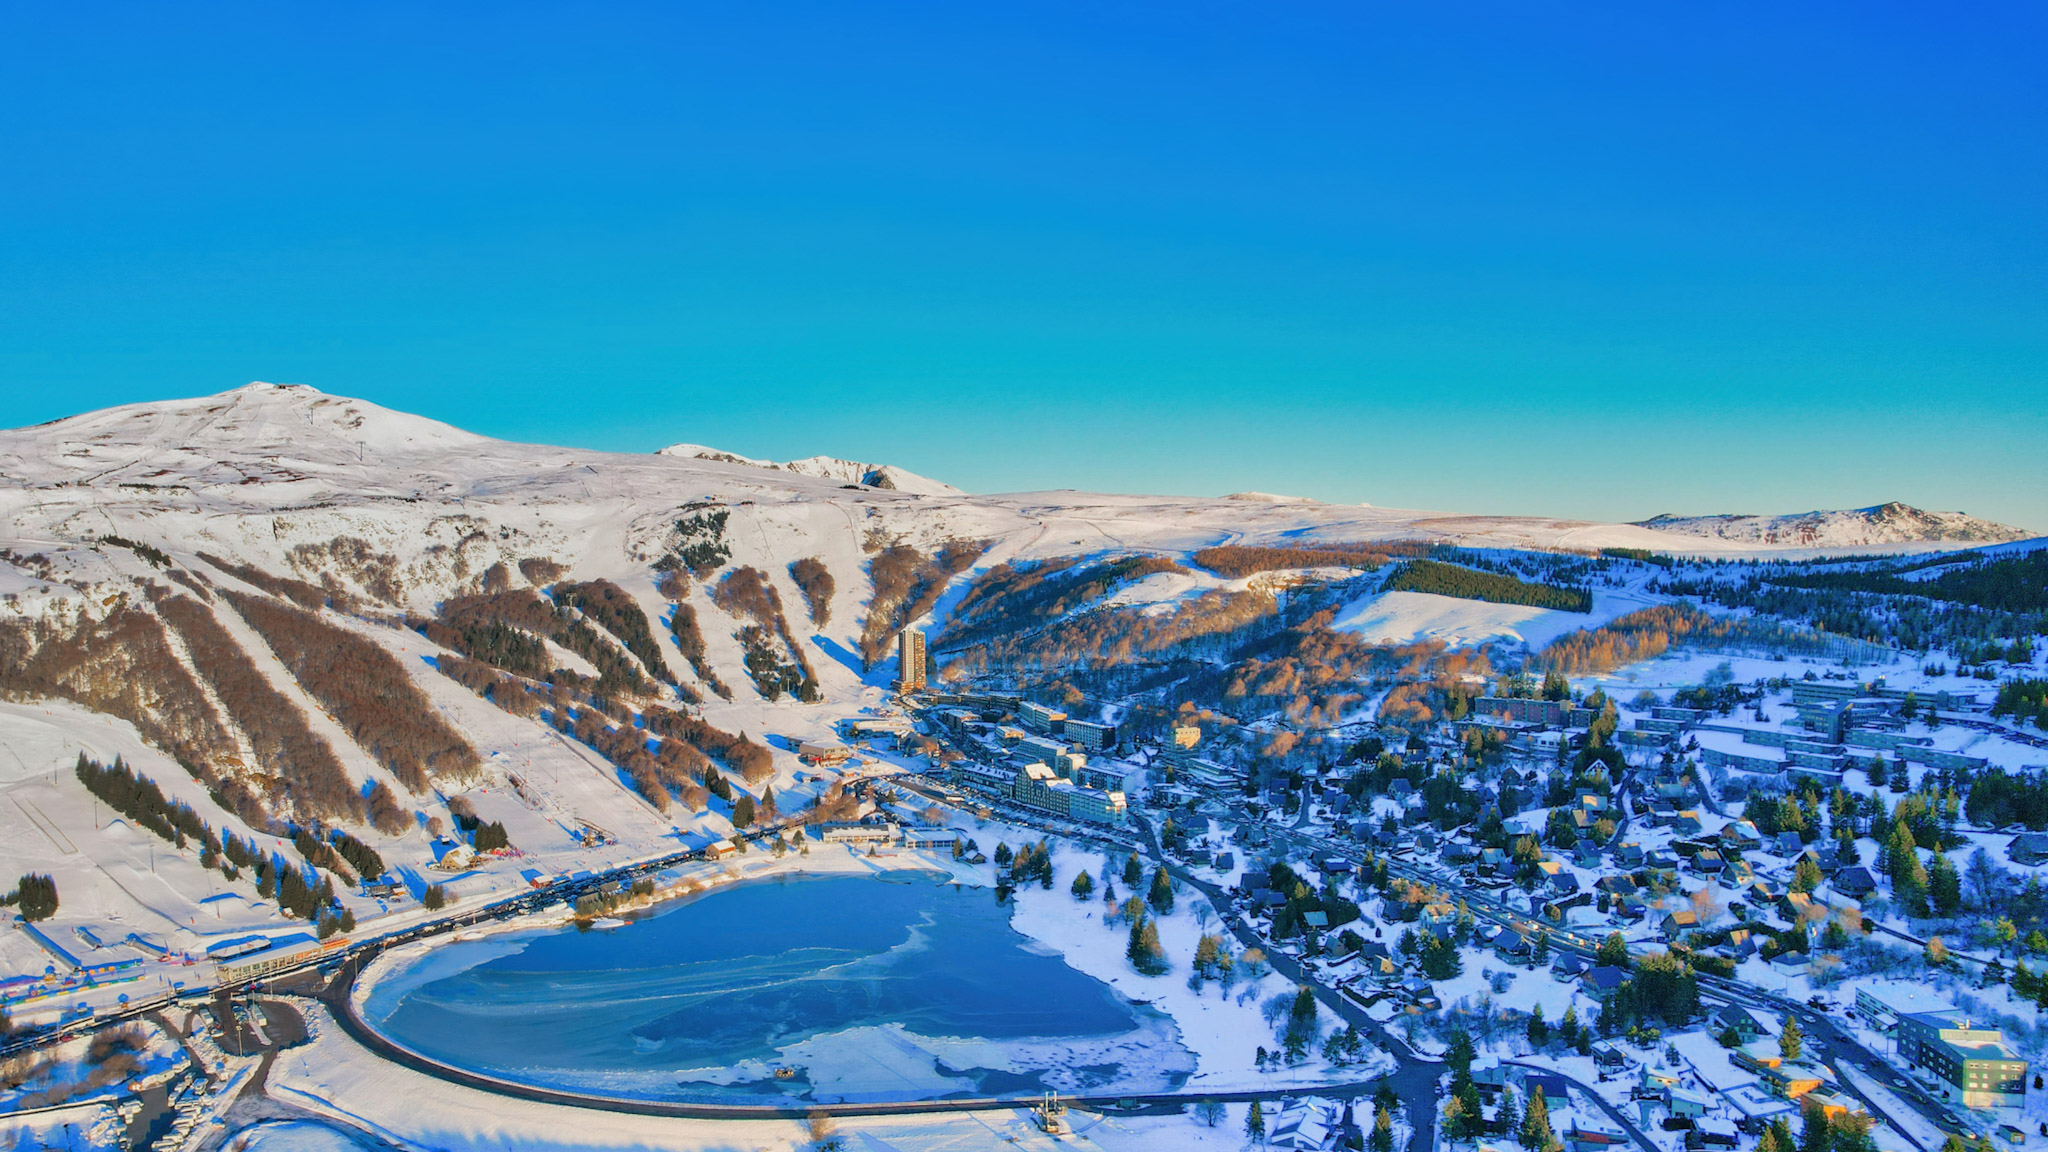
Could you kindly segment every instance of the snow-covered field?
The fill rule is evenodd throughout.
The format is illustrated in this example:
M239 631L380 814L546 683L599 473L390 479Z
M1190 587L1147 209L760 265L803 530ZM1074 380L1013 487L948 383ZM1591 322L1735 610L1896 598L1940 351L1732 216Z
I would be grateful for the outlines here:
M1580 613L1518 605L1501 604L1409 591L1384 592L1362 597L1341 609L1331 627L1355 633L1370 643L1394 643L1433 640L1460 647L1496 642L1539 648L1568 633L1605 624L1616 617L1665 600L1642 592L1595 590L1593 612Z

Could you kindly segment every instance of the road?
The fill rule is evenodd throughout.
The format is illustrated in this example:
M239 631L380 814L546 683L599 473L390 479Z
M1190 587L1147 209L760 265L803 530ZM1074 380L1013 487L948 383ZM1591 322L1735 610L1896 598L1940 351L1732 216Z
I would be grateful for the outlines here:
M1596 1104L1645 1152L1663 1152L1619 1107L1608 1101L1590 1086L1549 1066L1516 1061L1503 1060L1501 1063L1538 1071L1565 1080L1571 1087Z
M1233 902L1218 884L1194 875L1163 857L1152 825L1135 809L1131 814L1144 839L1147 856L1166 867L1173 878L1205 894L1223 922L1243 946L1265 949L1275 971L1311 991L1319 1002L1397 1059L1397 1070L1385 1078L1402 1102L1412 1131L1410 1152L1429 1152L1436 1147L1437 1087L1447 1067L1443 1062L1420 1054L1346 997L1307 974L1293 957L1267 949L1267 944L1237 912Z

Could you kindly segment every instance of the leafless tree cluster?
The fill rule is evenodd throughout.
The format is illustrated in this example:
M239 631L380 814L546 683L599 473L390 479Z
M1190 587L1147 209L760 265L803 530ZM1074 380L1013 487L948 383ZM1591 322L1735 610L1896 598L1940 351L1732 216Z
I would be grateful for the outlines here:
M1185 567L1166 557L1132 555L1092 564L1073 557L1000 565L980 577L949 615L949 621L936 646L947 648L969 645L1027 629L1038 628L1092 602L1116 588L1156 574L1186 572Z
M321 544L299 544L287 552L287 561L298 571L326 574L332 571L347 577L375 599L389 605L400 605L404 599L405 588L396 557L376 550L359 538L342 536Z
M327 605L332 597L327 589L301 580L276 576L259 569L201 551L200 557L215 568L265 592L291 601L308 610L317 610Z
M360 816L359 799L333 748L310 728L306 715L295 702L276 689L209 609L185 596L167 595L158 600L158 610L179 636L193 665L212 687L217 698L244 733L267 782L273 805L280 799L299 817L349 821Z
M754 620L758 625L744 628L739 635L746 652L746 669L764 696L772 700L785 692L802 695L806 700L815 699L815 675L804 652L788 628L778 592L761 571L749 566L732 570L710 589L713 602L731 615ZM782 648L792 660L784 660Z
M541 588L557 581L569 571L567 567L549 558L533 557L519 561L518 566L520 572L530 583Z
M876 553L868 566L873 592L863 624L861 652L864 667L871 667L887 656L889 647L907 623L927 613L934 606L950 580L968 568L989 548L990 541L947 540L936 556L928 557L909 544L893 544Z
M377 762L415 793L425 791L432 776L461 776L473 772L481 762L475 750L437 711L394 656L373 642L314 614L270 598L229 592L228 596L237 611L257 631L290 672Z
M585 618L611 634L657 679L672 684L674 679L656 642L644 612L624 589L607 579L579 583L558 584L551 591L558 604L575 609Z
M101 619L46 618L0 624L0 694L11 699L60 698L127 720L151 744L173 756L197 778L208 779L212 764L233 754L236 746L225 724L187 668L180 662L158 618L143 609L121 604Z
M821 557L807 557L792 562L788 568L791 577L805 597L810 617L815 628L824 628L829 621L831 601L837 583Z

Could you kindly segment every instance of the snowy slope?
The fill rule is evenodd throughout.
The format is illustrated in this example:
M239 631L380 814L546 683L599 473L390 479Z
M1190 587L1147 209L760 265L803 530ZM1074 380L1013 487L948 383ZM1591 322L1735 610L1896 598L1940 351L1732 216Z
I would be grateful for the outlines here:
M1659 516L1640 522L1640 526L1661 532L1742 543L1807 547L1860 547L1933 542L1976 543L2002 543L2026 539L2029 532L1972 517L1960 512L1928 512L1896 501L1859 509L1811 512L1775 516L1759 515Z

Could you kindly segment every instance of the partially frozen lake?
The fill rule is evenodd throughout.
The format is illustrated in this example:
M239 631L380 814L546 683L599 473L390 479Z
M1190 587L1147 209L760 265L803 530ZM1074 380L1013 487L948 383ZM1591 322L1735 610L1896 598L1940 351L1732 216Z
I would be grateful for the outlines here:
M449 1065L526 1083L632 1097L736 1103L921 1099L1059 1090L1125 1093L1177 1089L1196 1064L1169 1017L1126 999L1014 930L990 891L941 883L933 874L900 872L880 876L784 877L723 889L612 931L549 930L459 942L435 949L376 983L363 1004L364 1019L399 1043Z

